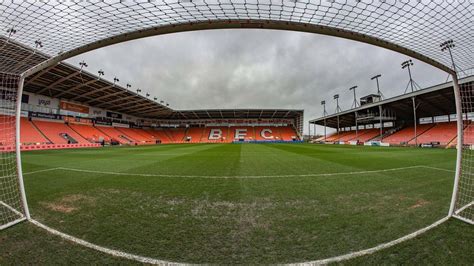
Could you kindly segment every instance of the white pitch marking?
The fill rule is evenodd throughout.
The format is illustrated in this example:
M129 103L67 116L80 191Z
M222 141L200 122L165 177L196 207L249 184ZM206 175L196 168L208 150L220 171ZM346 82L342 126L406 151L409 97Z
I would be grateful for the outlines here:
M57 167L55 168L51 168L39 170L30 172L23 173L23 175L27 175L34 174L42 172L54 171L55 170L61 169L61 167Z
M409 169L423 168L427 167L423 165L419 165L415 166L411 166L405 167L375 170L360 171L346 172L330 173L314 174L286 175L273 175L251 176L210 176L188 175L172 175L162 174L128 173L118 172L102 171L79 169L63 167L56 168L56 170L62 170L80 172L89 173L93 173L109 175L131 176L154 177L171 177L194 178L204 178L219 179L242 178L267 178L290 177L313 177L328 176L349 175L364 174L377 173L406 170Z
M92 249L108 254L113 256L120 257L148 264L171 265L182 265L184 264L174 262L170 262L162 260L136 255L108 248L97 245L75 237L61 232L45 225L31 218L30 222L39 227L47 231L52 234L59 236L65 239L86 247Z
M325 265L331 263L339 262L347 260L366 255L372 254L376 252L393 246L410 239L414 238L443 223L449 219L449 216L441 219L437 221L432 224L427 226L412 233L386 243L380 244L374 247L346 254L325 259L305 262L290 264L288 265Z

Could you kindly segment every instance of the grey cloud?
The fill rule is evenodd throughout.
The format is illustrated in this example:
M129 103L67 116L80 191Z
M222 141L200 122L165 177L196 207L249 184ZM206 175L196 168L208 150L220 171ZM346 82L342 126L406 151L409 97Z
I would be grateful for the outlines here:
M349 109L353 100L348 88L358 84L358 97L376 92L375 83L369 78L376 74L382 74L381 87L386 97L391 97L403 93L408 80L407 72L400 68L400 63L408 58L406 56L378 47L334 37L305 33L265 30L237 30L213 30L172 34L137 40L103 48L68 60L75 65L84 59L89 65L89 70L96 73L98 69L103 69L110 80L115 76L119 77L122 84L131 83L134 89L138 88L168 102L176 109L231 108L287 108L304 109L306 121L322 115L321 100L326 100L329 114L335 111L335 105L331 97L338 92L341 96L340 104L343 109ZM424 63L414 60L415 64L413 71L415 80L423 87L443 82L448 75Z

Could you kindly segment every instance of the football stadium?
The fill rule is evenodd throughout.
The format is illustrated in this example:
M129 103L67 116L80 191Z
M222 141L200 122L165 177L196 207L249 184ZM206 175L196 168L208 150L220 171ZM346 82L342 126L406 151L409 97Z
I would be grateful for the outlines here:
M169 1L0 1L0 265L35 264L299 264L303 265L346 264L407 264L472 265L474 261L474 109L474 65L473 4L469 1L411 1L215 0L173 0ZM115 77L89 71L85 60L76 65L67 60L98 49L142 38L186 32L220 29L240 29L292 31L343 38L399 53L408 59L396 65L409 79L395 81L405 87L405 92L385 97L379 82L385 72L371 77L378 91L357 97L358 86L350 87L352 108L341 108L339 93L326 100L319 91L310 96L322 112L318 115L309 114L302 108L223 108L224 102L214 108L180 109ZM414 59L448 75L446 82L421 87L412 76Z

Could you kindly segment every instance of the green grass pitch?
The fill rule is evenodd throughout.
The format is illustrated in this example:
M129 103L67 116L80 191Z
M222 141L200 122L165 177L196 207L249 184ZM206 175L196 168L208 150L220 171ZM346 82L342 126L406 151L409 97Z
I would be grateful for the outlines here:
M198 263L287 263L321 259L367 248L398 238L430 224L447 215L453 184L455 150L340 146L335 145L285 144L191 144L91 149L25 152L23 157L24 176L28 200L33 218L55 229L99 245L139 255L177 262ZM29 223L25 222L0 232L0 264L134 264L134 262L96 252L51 235ZM473 265L474 227L455 220L450 221L414 239L377 253L345 262L349 264L396 264L400 263L457 264Z

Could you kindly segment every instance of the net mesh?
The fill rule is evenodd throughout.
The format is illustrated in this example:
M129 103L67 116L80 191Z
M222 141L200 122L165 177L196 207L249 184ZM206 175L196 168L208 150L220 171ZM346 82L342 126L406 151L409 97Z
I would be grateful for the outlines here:
M457 66L462 71L473 68L474 35L472 29L473 17L473 8L472 1L410 1L388 0L384 1L286 0L159 0L150 1L144 0L110 1L87 0L89 1L0 1L0 29L7 31L13 29L15 33L7 32L3 33L20 42L34 47L39 40L42 44L41 51L51 55L56 55L104 39L140 30L182 24L195 24L199 22L209 23L227 21L265 21L290 22L329 27L359 33L401 46L435 60L445 65L450 65L450 58L439 49L439 44L449 39L456 40Z
M430 1L426 0L412 1L386 0L382 1L364 0L205 0L142 0L34 1L0 1L0 63L2 102L0 107L2 111L1 126L2 149L0 199L9 207L0 207L0 224L4 224L18 218L23 211L20 203L16 175L14 145L14 124L13 113L18 85L18 75L49 58L80 48L86 49L87 45L129 33L135 33L146 30L184 25L207 24L210 29L213 23L240 23L242 27L249 23L288 23L356 33L367 38L367 42L376 43L383 46L383 43L395 45L399 51L414 52L433 64L446 69L451 65L451 57L445 52L441 51L440 44L451 39L457 44L453 51L459 78L474 74L474 30L473 0L455 1ZM457 215L473 220L472 198L473 194L471 164L473 160L471 146L464 146L463 155L463 168L456 205ZM471 99L473 85L462 85L463 110L467 113L472 112ZM18 42L34 49L21 50L8 48L7 42ZM472 136L470 122L465 130L467 141Z
M456 201L455 204L455 215L468 220L474 223L474 143L474 123L472 123L472 117L474 109L474 86L473 82L460 84L460 90L462 101L464 128L462 160L461 175L459 181Z
M15 147L15 110L17 95L17 90L19 83L19 76L10 74L0 73L0 230L17 221L24 218L24 212L18 180Z

